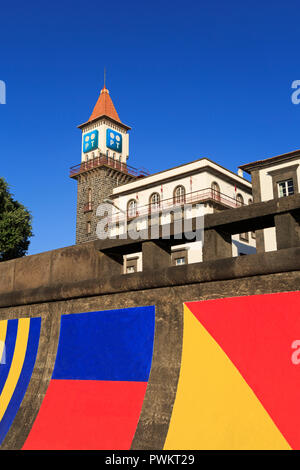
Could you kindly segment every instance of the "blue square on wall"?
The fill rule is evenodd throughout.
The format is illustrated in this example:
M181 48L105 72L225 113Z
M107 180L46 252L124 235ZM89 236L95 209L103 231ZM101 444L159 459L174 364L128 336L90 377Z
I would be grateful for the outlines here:
M119 133L111 129L107 129L106 134L106 147L120 153L122 152L122 135Z
M95 130L84 135L83 140L83 152L85 152L85 153L90 151L95 150L98 148L98 132L99 131Z

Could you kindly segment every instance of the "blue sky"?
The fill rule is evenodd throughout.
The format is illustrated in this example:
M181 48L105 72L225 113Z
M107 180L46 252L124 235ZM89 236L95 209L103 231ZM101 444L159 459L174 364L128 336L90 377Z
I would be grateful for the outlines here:
M75 244L76 202L76 182L68 178L69 167L80 162L81 135L77 126L89 118L103 83L103 68L107 68L107 86L122 121L132 127L130 142L130 165L155 172L205 156L234 171L241 164L300 148L300 105L291 104L292 82L300 78L299 49L299 3L295 1L176 1L88 1L21 2L17 0L1 6L0 48L1 52L0 79L7 83L7 105L0 105L1 167L0 173L8 182L15 197L32 212L34 233L29 254Z

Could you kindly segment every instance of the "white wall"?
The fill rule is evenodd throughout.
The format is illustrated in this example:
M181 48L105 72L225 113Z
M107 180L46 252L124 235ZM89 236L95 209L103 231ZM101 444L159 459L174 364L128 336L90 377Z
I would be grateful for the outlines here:
M89 160L98 156L98 152L94 151L86 153L83 152L83 142L85 134L93 130L98 130L98 149L101 153L106 155L106 151L109 150L109 157L113 158L113 153L115 153L116 159L125 164L129 155L129 133L123 128L114 123L111 122L107 119L101 119L92 124L87 124L82 131L82 142L81 161L85 162L88 156ZM122 152L120 153L107 148L106 145L106 131L108 128L116 131L122 134Z
M176 179L169 182L153 181L150 188L145 188L140 184L134 188L133 183L131 183L115 188L113 192L114 200L120 209L126 211L128 202L132 199L136 199L138 204L138 208L146 210L146 206L150 203L150 197L153 193L157 192L165 203L166 208L168 204L168 199L171 206L173 205L173 196L175 188L179 185L184 185L187 194L210 189L213 182L217 182L220 188L220 192L232 199L232 204L238 192L242 196L246 205L252 197L250 191L251 186L248 191L237 189L235 192L235 184L224 180L221 176L217 177L211 174L207 170L193 175L191 181L191 177L178 174ZM148 185L151 177L143 178L144 186ZM131 188L134 190L128 194L124 193ZM189 203L189 199L187 196L187 203ZM192 196L196 198L196 194Z

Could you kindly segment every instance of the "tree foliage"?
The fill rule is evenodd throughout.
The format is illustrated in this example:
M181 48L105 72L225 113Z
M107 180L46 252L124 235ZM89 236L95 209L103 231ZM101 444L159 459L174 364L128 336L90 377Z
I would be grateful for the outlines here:
M30 242L30 237L33 236L32 231L32 218L30 213L22 204L15 200L9 190L9 187L5 179L0 177L0 261L8 260L24 256L28 249Z

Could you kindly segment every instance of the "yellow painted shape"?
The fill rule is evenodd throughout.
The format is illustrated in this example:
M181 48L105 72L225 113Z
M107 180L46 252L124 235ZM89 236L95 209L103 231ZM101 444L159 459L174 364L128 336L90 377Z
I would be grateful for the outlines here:
M0 321L0 367L1 365L1 359L3 358L3 354L5 346L6 335L7 331L7 320L2 320L4 321Z
M30 322L30 318L24 319L18 319L18 327L15 346L14 353L11 365L8 376L0 396L0 421L1 421L9 403L13 394L19 378L20 376L24 361L27 347L29 332Z
M176 397L164 449L181 449L232 450L290 449L289 445L242 376L217 343L186 306L184 306L184 326L183 347L181 368Z

